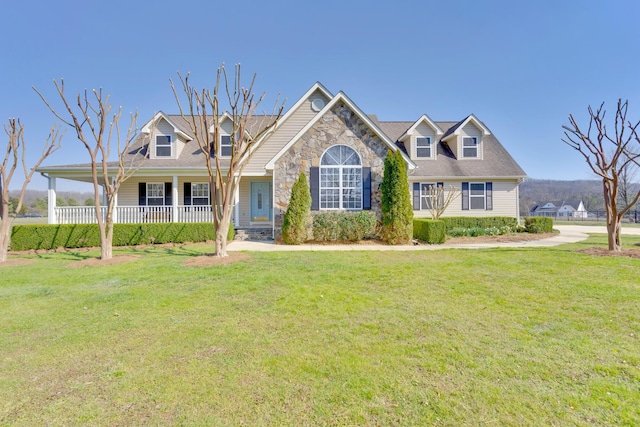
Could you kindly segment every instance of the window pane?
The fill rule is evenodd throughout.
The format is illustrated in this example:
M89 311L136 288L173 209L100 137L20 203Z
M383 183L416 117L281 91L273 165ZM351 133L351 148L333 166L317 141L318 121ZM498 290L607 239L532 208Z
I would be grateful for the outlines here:
M341 145L336 145L329 148L324 154L321 161L321 165L360 165L360 159L357 153L351 148L347 146Z
M473 195L479 195L484 196L485 187L484 183L471 183L470 186L470 194Z
M163 135L157 135L156 138L156 148L155 146L156 157L171 157L171 137Z
M470 197L470 209L485 209L484 201L485 201L484 197L479 197L475 196L477 197Z
M164 183L147 183L147 205L152 206L160 206L164 205Z
M419 147L416 149L416 153L417 157L431 157L431 148L423 148Z

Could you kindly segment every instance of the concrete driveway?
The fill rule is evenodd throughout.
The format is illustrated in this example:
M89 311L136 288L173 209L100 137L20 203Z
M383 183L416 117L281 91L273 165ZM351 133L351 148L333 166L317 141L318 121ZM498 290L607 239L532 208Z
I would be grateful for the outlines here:
M386 251L408 251L437 250L453 248L468 249L474 249L504 247L520 248L529 247L548 247L577 242L587 239L589 233L596 234L600 233L606 234L606 226L560 225L553 227L561 233L553 237L539 240L516 242L504 242L460 244L424 245L383 245L378 243L362 244L318 245L311 244L297 245L277 245L272 242L240 241L229 242L227 251L347 251L354 250L361 251L365 250ZM623 227L623 234L640 235L640 227Z

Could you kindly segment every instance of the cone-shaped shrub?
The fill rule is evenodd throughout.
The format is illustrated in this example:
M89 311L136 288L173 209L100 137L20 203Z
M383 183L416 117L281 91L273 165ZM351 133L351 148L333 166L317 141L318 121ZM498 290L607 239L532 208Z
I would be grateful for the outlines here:
M293 185L288 207L283 219L282 234L283 239L286 244L301 244L308 240L310 221L311 197L308 182L305 174L301 173L299 177Z
M382 239L390 244L406 244L410 243L413 235L413 210L410 196L405 163L399 150L394 152L389 151L385 159L384 175L381 185L382 227Z

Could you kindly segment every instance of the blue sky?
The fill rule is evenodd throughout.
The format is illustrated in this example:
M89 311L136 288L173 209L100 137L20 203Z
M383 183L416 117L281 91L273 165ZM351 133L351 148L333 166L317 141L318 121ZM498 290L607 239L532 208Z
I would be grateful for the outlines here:
M184 0L179 2L116 0L107 2L66 0L52 1L25 0L3 4L0 37L4 46L0 70L0 120L19 116L25 126L29 158L37 158L49 129L56 120L31 87L35 86L52 101L57 101L52 79L64 78L68 95L99 87L109 94L115 107L122 106L125 113L138 109L141 125L157 111L178 112L169 83L178 71L191 73L194 84L213 86L216 69L223 61L229 67L241 62L245 79L257 72L257 89L267 94L265 109L270 110L278 92L290 106L318 80L334 93L342 90L368 114L377 114L380 120L415 120L425 113L435 120L461 120L472 112L488 126L532 178L565 179L594 179L581 156L560 141L563 127L570 112L585 122L587 106L605 102L612 117L618 97L630 100L630 117L640 119L640 85L637 49L640 43L640 1L546 1L526 2L499 0L402 1L386 2L335 0L314 1L257 1L229 2ZM88 162L88 158L70 128L63 140L63 148L44 163L50 165ZM70 181L59 181L58 190L88 189ZM46 180L36 176L30 189L46 189Z

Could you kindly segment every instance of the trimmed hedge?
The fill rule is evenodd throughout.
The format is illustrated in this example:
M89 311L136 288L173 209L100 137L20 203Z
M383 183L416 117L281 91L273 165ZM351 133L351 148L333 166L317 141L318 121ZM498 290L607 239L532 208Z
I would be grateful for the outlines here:
M444 222L446 226L446 230L449 231L458 228L462 228L466 229L477 228L487 229L492 228L499 228L507 226L513 229L517 228L517 219L513 217L504 217L497 216L493 217L441 217L440 220Z
M413 219L413 237L430 244L440 244L445 242L446 238L446 227L444 221L423 218Z
M37 225L18 225L13 227L12 231L10 247L12 251L65 248L100 247L100 236L97 224L39 224ZM216 239L212 223L146 223L144 224L114 224L113 239L112 246L132 246L146 244L181 243L188 242L202 242ZM229 228L228 240L232 240L235 234L232 224Z
M553 219L548 217L525 217L525 229L530 233L545 233L553 231Z
M369 211L360 211L358 212L336 212L318 213L313 216L313 236L316 241L357 241L375 234L377 219L375 212Z

